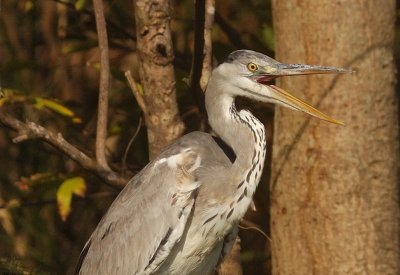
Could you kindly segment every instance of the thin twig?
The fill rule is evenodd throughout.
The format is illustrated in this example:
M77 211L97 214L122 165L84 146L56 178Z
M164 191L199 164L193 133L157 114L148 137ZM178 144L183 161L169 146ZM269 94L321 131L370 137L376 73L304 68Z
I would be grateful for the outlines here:
M94 160L66 141L61 134L56 134L49 131L43 127L32 122L25 123L0 111L0 122L4 125L18 132L18 136L12 140L16 143L28 140L37 139L42 140L56 148L76 162L85 169L93 173L101 178L109 185L113 187L123 187L128 181L128 180L114 173L113 171L105 169Z
M145 115L147 114L147 108L143 97L138 90L136 81L133 78L130 70L128 70L125 72L125 76L127 79L132 92L139 106Z
M243 219L240 221L241 225L239 225L239 228L245 230L254 230L258 232L264 236L267 239L271 242L272 242L272 239L257 226L257 225L250 221Z
M125 176L126 166L126 161L128 153L131 147L139 132L141 128L142 124L142 117L139 117L139 122L136 130L134 134L130 140L128 144L124 153L124 155L122 161L122 165L121 172L122 176Z
M96 139L96 158L98 163L106 170L111 170L108 165L105 153L105 143L107 136L107 125L108 103L108 94L110 86L110 70L109 65L108 42L105 18L103 4L102 0L93 0L93 5L94 9L99 43L100 57L100 78L99 89L98 112L97 128Z

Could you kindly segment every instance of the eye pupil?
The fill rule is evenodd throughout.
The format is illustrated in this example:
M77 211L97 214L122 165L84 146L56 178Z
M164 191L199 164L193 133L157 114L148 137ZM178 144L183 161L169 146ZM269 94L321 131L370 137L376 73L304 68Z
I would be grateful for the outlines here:
M249 63L248 65L248 69L251 71L253 71L257 70L257 65L256 65L253 63Z

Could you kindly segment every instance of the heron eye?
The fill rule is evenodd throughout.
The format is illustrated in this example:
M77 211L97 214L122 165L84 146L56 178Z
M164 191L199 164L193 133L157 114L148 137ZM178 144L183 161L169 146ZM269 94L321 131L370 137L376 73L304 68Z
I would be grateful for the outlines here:
M256 71L258 68L256 64L252 63L248 63L247 66L248 70L252 72Z

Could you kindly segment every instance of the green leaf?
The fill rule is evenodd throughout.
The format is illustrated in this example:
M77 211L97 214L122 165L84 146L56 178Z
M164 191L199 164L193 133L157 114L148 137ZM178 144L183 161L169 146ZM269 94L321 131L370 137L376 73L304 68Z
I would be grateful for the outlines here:
M51 100L39 97L35 97L35 107L39 109L41 109L45 107L62 115L68 117L74 117L74 112L68 108L61 104Z
M83 7L84 9L87 3L87 0L77 0L75 3L75 9L79 11L83 9Z
M81 197L84 197L86 190L86 184L84 178L80 177L74 177L65 180L60 186L57 191L57 198L58 208L61 219L65 222L68 216L71 211L71 207L72 195L74 194Z

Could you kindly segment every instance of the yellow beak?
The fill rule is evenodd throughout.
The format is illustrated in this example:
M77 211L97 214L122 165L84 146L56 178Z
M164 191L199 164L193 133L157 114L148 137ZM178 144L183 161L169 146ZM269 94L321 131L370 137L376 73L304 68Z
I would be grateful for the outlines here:
M309 114L320 119L336 124L343 125L345 124L323 113L305 102L286 91L274 85L269 84L270 80L278 77L285 76L319 74L349 73L354 71L340 68L298 64L286 64L277 62L269 65L261 67L261 69L256 76L257 82L267 85L271 93L270 97L276 100L283 105Z
M344 123L333 118L325 114L298 98L292 95L286 91L274 85L267 85L274 91L274 95L273 97L283 103L288 105L293 108L297 110L302 111L320 119L330 122L335 124L344 125Z

